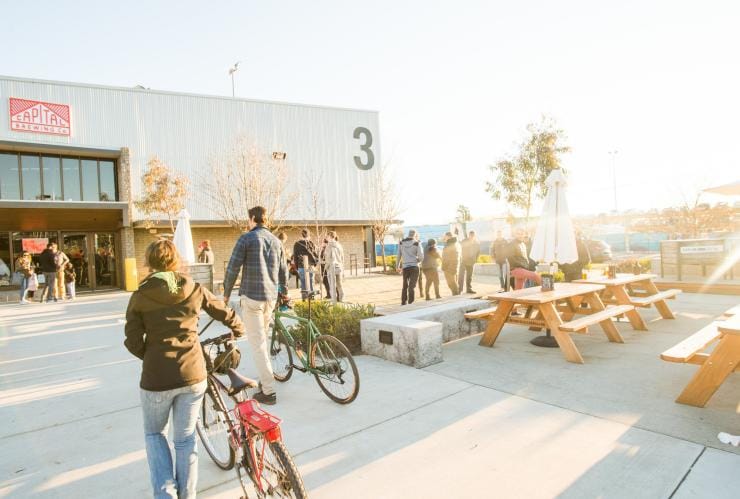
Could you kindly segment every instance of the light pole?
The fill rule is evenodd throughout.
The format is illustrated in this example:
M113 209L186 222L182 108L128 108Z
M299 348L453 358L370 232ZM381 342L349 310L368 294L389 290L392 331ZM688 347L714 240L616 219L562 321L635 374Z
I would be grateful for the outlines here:
M235 88L234 75L238 69L238 67L241 61L237 61L232 68L230 68L228 73L231 77L232 89L232 97L235 97Z
M611 156L612 163L613 185L613 193L614 209L615 215L618 211L617 194L616 169L616 157L618 153L618 150L614 150L607 153Z

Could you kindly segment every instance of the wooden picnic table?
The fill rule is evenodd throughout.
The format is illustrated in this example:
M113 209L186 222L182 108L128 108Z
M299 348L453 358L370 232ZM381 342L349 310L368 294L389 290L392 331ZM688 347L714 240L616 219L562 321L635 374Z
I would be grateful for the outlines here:
M661 358L666 361L700 365L700 367L677 398L676 402L703 408L720 386L731 373L740 371L740 316L736 315L726 319L714 322L710 324L661 354ZM710 354L704 352L710 344L716 344Z
M600 284L606 287L600 296L605 303L615 303L621 305L632 305L636 308L625 314L635 330L647 330L647 325L637 310L638 307L647 307L654 305L662 317L666 319L676 319L666 302L666 299L673 298L682 291L675 289L660 292L652 280L658 276L654 274L617 274L616 278L598 277L600 278L580 279L573 282L580 283Z
M584 363L583 359L569 334L573 332L585 333L590 325L599 324L610 342L623 343L623 339L610 319L634 309L633 305L622 305L606 308L600 297L606 286L599 284L569 283L556 283L554 291L542 291L540 286L491 295L488 299L499 302L497 308L491 312L486 330L479 344L483 346L492 347L504 325L508 323L550 329L566 359L574 363ZM536 317L527 316L521 317L510 314L518 305L523 305L529 310L537 311ZM589 315L571 321L582 303L587 303L591 310Z

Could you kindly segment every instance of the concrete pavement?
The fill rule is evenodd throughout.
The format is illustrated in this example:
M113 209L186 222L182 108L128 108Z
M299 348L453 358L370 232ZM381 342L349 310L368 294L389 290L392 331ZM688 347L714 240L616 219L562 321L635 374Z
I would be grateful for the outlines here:
M717 431L740 432L737 404L740 394L740 379L730 379L705 409L681 406L672 400L696 367L664 363L657 358L658 353L736 302L736 298L686 294L670 304L679 314L677 321L662 321L651 311L644 312L651 331L638 333L620 324L625 345L610 344L596 332L576 338L587 364L567 364L557 349L540 349L527 343L533 333L519 327L506 327L493 349L477 347L477 336L444 346L445 362L420 371L362 355L357 358L362 384L358 400L346 407L337 405L322 394L312 377L296 372L290 381L279 386L279 401L272 411L284 420L284 435L313 498L541 497L734 497L740 488L738 449L717 442ZM128 297L126 293L84 297L74 303L0 307L0 467L0 497L146 497L150 494L138 396L139 362L123 349L123 314ZM239 497L235 473L221 471L201 452L199 490L202 497ZM242 373L255 376L245 342Z

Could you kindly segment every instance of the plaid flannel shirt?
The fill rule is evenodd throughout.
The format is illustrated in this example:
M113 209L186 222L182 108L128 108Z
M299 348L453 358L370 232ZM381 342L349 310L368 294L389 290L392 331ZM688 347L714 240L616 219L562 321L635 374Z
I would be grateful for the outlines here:
M278 291L278 286L287 287L287 268L281 242L265 227L259 225L241 236L238 240L232 253L224 278L224 296L230 296L240 270L242 276L239 290L239 294L257 301L273 301L277 299Z

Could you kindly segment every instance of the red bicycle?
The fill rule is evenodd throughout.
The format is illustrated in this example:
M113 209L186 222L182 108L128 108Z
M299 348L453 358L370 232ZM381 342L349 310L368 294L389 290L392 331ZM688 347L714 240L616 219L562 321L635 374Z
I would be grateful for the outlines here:
M248 490L254 490L259 498L272 497L303 499L308 497L301 477L282 439L280 428L281 420L262 409L257 401L247 397L245 390L259 386L257 382L241 375L234 368L238 366L240 354L232 335L228 333L201 342L208 373L206 392L196 428L205 449L216 465L225 470L236 468L245 499L248 498ZM213 321L210 321L199 334L203 333ZM227 385L219 376L229 378Z

